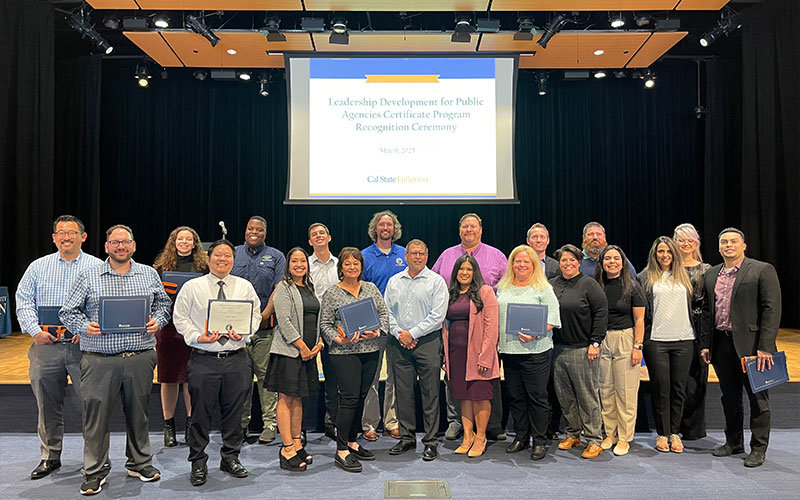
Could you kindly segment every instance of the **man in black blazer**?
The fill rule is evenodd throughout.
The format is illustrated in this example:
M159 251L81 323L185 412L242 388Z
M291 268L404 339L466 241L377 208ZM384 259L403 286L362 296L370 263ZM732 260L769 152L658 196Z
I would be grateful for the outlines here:
M751 450L743 465L747 467L757 467L763 464L770 434L770 413L768 391L753 393L741 366L741 357L757 355L757 369L772 368L772 353L776 352L776 341L781 317L781 291L776 271L771 264L744 257L746 247L744 234L737 228L726 228L719 233L719 250L725 263L711 268L705 274L704 282L707 298L702 317L701 356L706 363L712 362L719 380L726 423L726 443L712 451L714 456L721 457L744 452L742 386L746 390L750 403Z

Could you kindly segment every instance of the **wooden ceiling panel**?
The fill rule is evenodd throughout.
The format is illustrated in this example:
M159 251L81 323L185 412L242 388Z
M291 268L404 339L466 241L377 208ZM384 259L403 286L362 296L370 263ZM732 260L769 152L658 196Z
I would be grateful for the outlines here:
M553 37L547 44L547 48L543 49L534 43L540 36L534 36L534 40L524 42L511 40L511 44L523 53L535 53L535 55L525 57L534 67L543 68L575 68L578 63L578 32L561 32ZM509 44L504 34L499 33L493 34L485 33L480 44L481 51L494 52L498 51L502 52L509 50L501 48ZM509 37L514 35L509 33Z
M303 11L302 0L136 0L137 5L145 10L206 10L245 11ZM120 0L92 0L96 3L103 3ZM113 8L111 7L94 7L98 8ZM134 5L134 9L139 8Z
M679 0L492 0L491 11L524 11L528 12L537 11L607 11L654 10L672 10ZM712 0L696 0L700 1L714 1Z
M186 67L200 67L217 68L222 67L223 42L220 42L216 47L212 47L208 41L201 36L194 33L183 31L162 31L161 34Z
M182 67L183 65L181 61L163 37L158 32L152 31L146 32L124 32L122 33L162 67Z
M305 0L305 6L307 11L380 11L403 12L434 11L487 11L489 0L396 0L392 2L377 0Z
M94 9L110 9L139 10L139 6L137 4L134 0L87 0L89 4Z
M681 0L677 7L677 10L719 10L729 2L729 0Z
M313 33L315 47L318 52L446 52L456 53L475 51L479 35L473 33L470 43L451 43L451 34L437 32L433 33L391 32L351 33L349 36L349 45L329 44L329 33Z
M633 57L626 67L631 68L643 68L648 67L671 48L687 34L687 32L654 32L644 44L637 54Z
M634 56L650 36L650 32L591 33L585 32L578 32L577 63L579 68L622 68ZM602 50L603 54L595 55L597 50Z

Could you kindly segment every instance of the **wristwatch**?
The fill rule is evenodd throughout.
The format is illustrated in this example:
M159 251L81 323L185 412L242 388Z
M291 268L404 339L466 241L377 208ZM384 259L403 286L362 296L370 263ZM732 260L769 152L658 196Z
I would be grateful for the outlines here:
M633 345L633 349L641 350L643 349L643 345L642 343L638 343Z
M599 348L600 347L600 343L596 342L592 343L591 346L595 348Z

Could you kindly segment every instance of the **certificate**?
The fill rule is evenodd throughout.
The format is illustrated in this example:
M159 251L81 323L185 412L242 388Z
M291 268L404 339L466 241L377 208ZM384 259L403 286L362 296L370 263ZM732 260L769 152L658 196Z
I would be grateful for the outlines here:
M761 372L757 370L757 357L753 356L741 358L742 365L748 377L752 392L757 393L784 383L789 381L785 352L779 351L772 355L773 363L772 368L766 368Z
M68 331L61 321L59 317L60 306L40 306L37 309L40 328L44 331L56 337L57 341L70 340L74 335Z
M254 305L252 300L231 300L209 299L208 305L207 328L207 332L218 332L227 337L230 331L240 335L250 335L252 332L253 309Z
M145 324L149 321L150 301L150 296L104 296L99 298L99 319L100 329L103 334L116 333L145 332L147 328Z
M507 306L506 323L506 334L516 336L521 333L522 334L535 337L542 337L546 335L547 331L547 322L548 306L543 304L528 304L510 303Z
M166 292L174 302L174 300L184 284L190 280L202 276L202 273L190 272L164 271L162 274L162 283Z
M381 328L381 324L374 301L370 296L341 306L338 309L342 324L340 331L343 337L350 338L358 331L372 331Z

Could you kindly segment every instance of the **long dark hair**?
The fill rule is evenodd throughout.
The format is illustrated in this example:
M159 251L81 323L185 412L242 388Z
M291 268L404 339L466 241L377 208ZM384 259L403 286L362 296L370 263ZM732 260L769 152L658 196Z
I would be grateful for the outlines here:
M469 254L465 254L456 260L453 269L451 273L449 289L449 304L454 303L458 298L460 294L460 285L457 278L458 271L463 263L467 262L471 264L473 268L473 274L472 281L466 293L471 301L474 303L478 312L482 311L483 303L480 294L480 288L485 285L477 260Z
M634 279L631 273L629 261L621 248L616 245L607 245L601 252L597 260L597 266L595 272L595 278L599 283L605 292L606 284L608 278L605 270L602 264L605 255L612 250L616 250L620 255L622 259L622 268L619 276L622 290L622 298L625 303L629 302L631 296L634 288Z
M306 274L302 277L302 282L313 295L314 291L314 286L310 272L310 265L308 261L308 253L301 247L295 247L286 253L286 265L284 271L283 280L290 285L295 285L294 279L290 271L290 263L292 254L296 252L301 252L304 256L306 260L307 270Z

